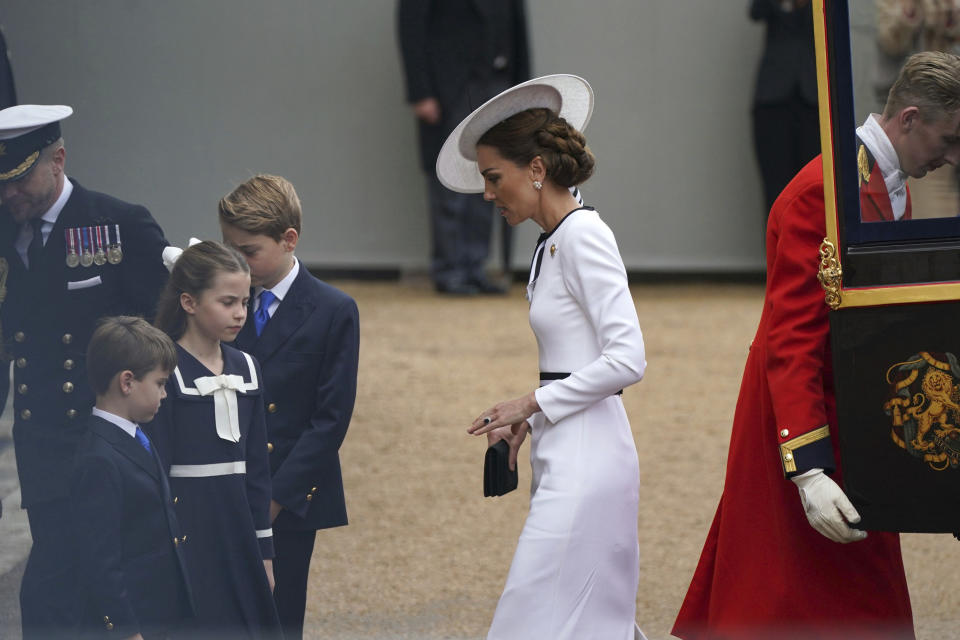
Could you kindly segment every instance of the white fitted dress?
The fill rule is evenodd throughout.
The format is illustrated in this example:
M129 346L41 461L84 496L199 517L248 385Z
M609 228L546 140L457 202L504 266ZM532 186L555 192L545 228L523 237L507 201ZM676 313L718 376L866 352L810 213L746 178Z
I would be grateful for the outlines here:
M530 322L538 341L540 373L571 375L554 381L542 380L536 396L542 411L532 416L531 452L532 480L530 509L488 637L492 640L630 640L643 637L634 623L639 569L637 526L639 492L638 461L630 426L618 391L640 380L645 368L644 346L635 308L628 288L625 270L612 232L590 207L572 211L550 234L542 236L531 269Z

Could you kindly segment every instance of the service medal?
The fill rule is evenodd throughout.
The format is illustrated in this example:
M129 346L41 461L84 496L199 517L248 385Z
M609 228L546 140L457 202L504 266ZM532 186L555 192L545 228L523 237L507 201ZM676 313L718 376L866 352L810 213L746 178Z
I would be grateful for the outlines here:
M95 265L101 266L105 264L107 260L106 254L103 248L103 239L101 233L102 227L98 226L95 231L95 239L96 249L93 258Z
M119 229L119 225L114 225L114 242L111 243L107 251L107 258L110 264L117 264L122 261L123 253L121 247ZM109 239L109 227L107 227L108 241Z
M68 252L66 256L66 265L71 268L77 267L80 263L80 258L78 254L75 233L76 229L70 228L65 230Z
M94 256L91 248L90 229L89 227L85 227L80 230L82 242L82 252L80 258L80 264L84 267L90 267L94 262Z

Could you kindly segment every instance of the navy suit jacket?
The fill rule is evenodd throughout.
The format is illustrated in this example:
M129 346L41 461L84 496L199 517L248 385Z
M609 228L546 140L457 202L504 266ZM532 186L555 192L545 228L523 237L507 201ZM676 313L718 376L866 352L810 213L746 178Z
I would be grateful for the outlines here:
M192 598L178 539L181 535L167 481L156 453L148 453L137 440L100 416L89 416L88 429L78 447L73 473L71 503L79 550L79 574L86 599L81 625L88 634L99 630L110 637L123 638L139 632L148 638L153 634L163 637L163 632L193 613Z
M347 518L338 449L345 437L352 415L356 393L359 347L359 320L357 305L350 296L314 277L301 262L297 278L258 338L253 325L253 298L247 322L234 343L238 348L251 354L258 360L262 371L272 479L272 498L285 508L273 523L274 529L307 530L347 525Z
M87 344L99 318L114 315L141 315L150 318L154 315L157 299L168 275L160 256L167 243L160 228L146 208L88 190L72 179L74 187L40 254L39 264L28 270L13 245L20 231L7 210L0 206L0 269L7 268L6 297L0 308L4 351L14 362L14 418L13 434L23 507L68 496L70 468L94 398L87 380L85 361ZM123 256L120 263L71 268L66 265L66 229L109 224L119 225Z

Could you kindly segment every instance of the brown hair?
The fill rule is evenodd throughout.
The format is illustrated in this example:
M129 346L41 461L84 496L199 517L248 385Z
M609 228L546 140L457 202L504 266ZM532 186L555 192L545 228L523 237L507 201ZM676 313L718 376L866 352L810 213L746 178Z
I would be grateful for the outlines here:
M186 331L187 314L181 306L180 297L184 292L196 297L212 286L215 276L219 273L249 273L249 266L240 253L231 247L214 241L204 241L186 248L176 261L166 285L160 295L154 325L174 339L179 339Z
M221 199L218 205L218 213L221 223L228 224L250 233L265 235L279 241L286 230L293 227L300 234L302 215L300 200L292 184L283 177L261 174L247 180Z
M906 107L915 106L919 108L921 118L927 123L960 110L960 57L953 54L936 51L925 51L909 56L889 92L883 114L884 118L892 117Z
M500 122L481 136L477 144L491 146L504 158L524 167L537 156L541 157L546 167L546 177L556 184L568 188L586 181L594 172L595 158L587 145L584 136L556 113L547 108L533 108L518 113Z
M105 395L114 376L129 369L137 380L142 380L146 374L157 368L169 373L177 366L177 354L173 341L163 332L140 317L128 316L114 316L101 319L88 344L86 356L87 375L92 388L97 395Z

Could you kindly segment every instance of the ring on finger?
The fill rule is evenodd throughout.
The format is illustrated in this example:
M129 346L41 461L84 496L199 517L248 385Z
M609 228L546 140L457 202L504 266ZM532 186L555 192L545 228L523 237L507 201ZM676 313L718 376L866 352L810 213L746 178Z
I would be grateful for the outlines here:
M485 426L490 424L493 420L491 417L487 416L482 419L483 423Z

